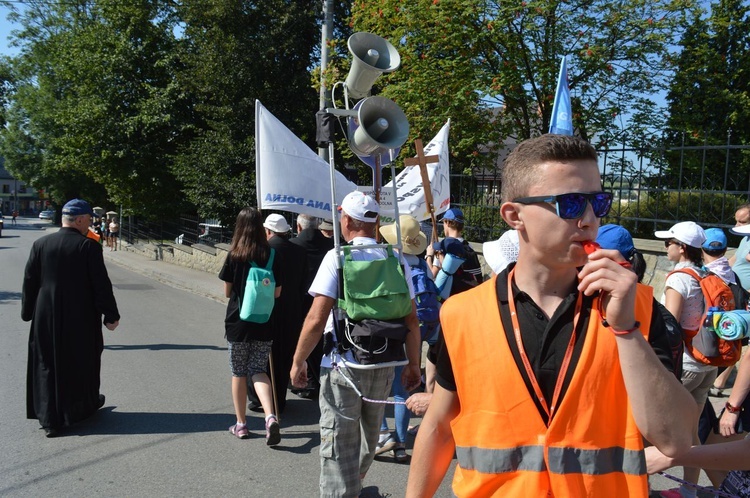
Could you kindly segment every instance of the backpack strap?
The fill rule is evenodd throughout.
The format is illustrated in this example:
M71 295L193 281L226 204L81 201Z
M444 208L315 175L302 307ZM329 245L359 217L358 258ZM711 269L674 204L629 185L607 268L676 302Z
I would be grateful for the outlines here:
M272 248L270 248L270 254L269 259L265 268L265 269L270 271L272 268L273 263L275 254L275 250Z
M691 276L699 282L703 280L704 276L702 276L693 268L686 267L678 269L672 271L667 274L667 278L673 274L680 273L687 274Z

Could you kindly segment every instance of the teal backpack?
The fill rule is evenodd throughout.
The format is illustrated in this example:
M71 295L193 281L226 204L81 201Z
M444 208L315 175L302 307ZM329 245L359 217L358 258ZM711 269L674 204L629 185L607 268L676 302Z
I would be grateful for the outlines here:
M256 323L266 323L270 318L275 302L275 291L276 285L272 269L275 252L271 247L269 259L265 268L261 268L251 261L251 267L249 270L240 311L240 320Z

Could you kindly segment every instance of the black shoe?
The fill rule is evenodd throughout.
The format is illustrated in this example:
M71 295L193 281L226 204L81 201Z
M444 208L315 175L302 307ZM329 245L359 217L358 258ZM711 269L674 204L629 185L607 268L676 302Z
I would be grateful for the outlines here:
M103 407L105 403L105 395L101 394L99 394L98 397L97 410Z
M49 438L53 438L58 436L60 432L56 429L47 427L48 428L43 428L43 429L45 433L45 437Z
M262 405L258 402L251 399L248 403L248 409L251 411L255 412L260 413L264 412Z

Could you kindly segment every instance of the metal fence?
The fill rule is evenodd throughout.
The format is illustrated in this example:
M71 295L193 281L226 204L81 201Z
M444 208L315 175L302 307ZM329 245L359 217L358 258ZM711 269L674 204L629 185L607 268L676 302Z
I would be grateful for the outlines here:
M604 188L616 194L611 212L602 222L621 224L637 237L652 238L655 230L665 229L679 221L695 221L705 227L729 227L734 225L733 216L738 206L750 200L750 145L688 145L683 138L681 145L643 148L622 146L618 147L600 148L600 169ZM463 209L466 220L465 237L469 240L481 242L498 238L507 228L499 213L501 183L499 169L468 175L451 175L451 204ZM151 222L129 217L123 222L123 235L129 242L178 243L189 245L199 242L211 245L231 242L231 229L222 226L215 220L205 220L197 216L183 215L178 220ZM730 242L739 243L739 238Z
M653 238L653 231L664 229L679 221L694 221L705 227L729 227L735 225L734 216L737 207L750 201L750 145L685 145L668 147L637 148L624 146L600 149L600 170L604 189L614 192L615 199L611 212L602 222L621 224L630 230L634 236ZM467 220L465 234L467 239L480 242L497 239L507 228L499 213L501 180L500 170L471 175L451 175L452 204L461 208Z

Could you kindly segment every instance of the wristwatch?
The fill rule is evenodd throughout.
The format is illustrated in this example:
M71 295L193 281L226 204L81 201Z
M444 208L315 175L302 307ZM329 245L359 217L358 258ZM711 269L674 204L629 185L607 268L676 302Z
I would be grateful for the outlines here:
M730 413L737 414L735 413L739 413L744 410L742 406L738 406L736 407L732 405L731 405L728 400L725 405L726 410Z

